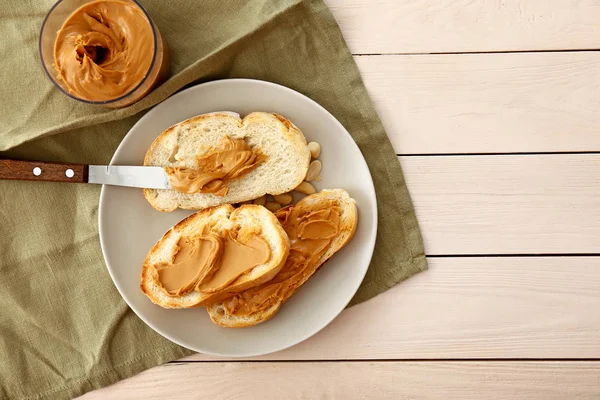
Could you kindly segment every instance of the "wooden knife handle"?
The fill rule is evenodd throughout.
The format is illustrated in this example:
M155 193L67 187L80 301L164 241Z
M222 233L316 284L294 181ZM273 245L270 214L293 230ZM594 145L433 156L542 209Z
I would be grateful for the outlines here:
M64 182L87 183L88 179L88 166L84 164L56 163L29 161L0 159L0 179L9 180L22 180L43 181Z

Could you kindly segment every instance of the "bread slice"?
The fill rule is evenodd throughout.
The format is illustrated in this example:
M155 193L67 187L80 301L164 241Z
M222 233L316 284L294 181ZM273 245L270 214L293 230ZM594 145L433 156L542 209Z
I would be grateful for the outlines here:
M220 144L222 139L227 135L232 139L245 139L250 148L257 149L265 158L255 169L228 183L228 192L224 197L209 193L201 193L185 194L174 190L156 189L144 189L145 197L155 209L162 211L172 211L178 208L198 210L222 204L232 204L255 199L267 194L281 194L291 191L301 183L306 175L310 160L310 156L305 137L299 129L285 118L276 114L261 112L254 112L241 119L238 114L227 112L219 112L197 116L179 123L167 129L156 138L145 156L144 165L155 166L197 168L196 158L207 154Z
M194 307L210 304L220 299L261 284L273 278L283 266L289 251L289 239L276 217L264 207L256 205L244 205L236 209L230 205L222 205L198 212L182 220L169 230L155 245L149 252L143 264L141 279L141 290L156 304L164 308L183 308ZM158 268L169 264L174 258L177 251L179 239L183 237L193 238L208 230L218 234L222 237L229 232L250 232L265 240L270 250L270 257L266 263L258 265L240 276L223 291L214 293L194 291L178 296L169 294L162 286L159 280Z
M295 205L289 206L309 211L324 203L331 201L340 206L340 232L333 240L330 245L311 270L307 272L299 282L297 286L283 298L275 299L275 303L268 308L248 315L237 315L229 313L223 302L218 302L207 307L210 318L217 324L224 327L237 328L252 326L266 321L273 317L287 299L296 292L299 287L303 284L330 258L339 250L348 243L354 234L359 219L355 202L346 191L339 189L324 190L319 193L307 196ZM285 263L279 274L275 276L274 280L285 275L289 262ZM262 285L251 289L246 294L268 287L269 281ZM276 213L280 218L289 211L289 207L280 210ZM294 251L295 244L292 239L290 253ZM284 221L283 225L285 230L286 226Z

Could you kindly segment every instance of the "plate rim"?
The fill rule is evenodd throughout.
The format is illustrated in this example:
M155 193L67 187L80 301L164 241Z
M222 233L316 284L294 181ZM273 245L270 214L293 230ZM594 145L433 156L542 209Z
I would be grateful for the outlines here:
M368 253L368 262L361 274L361 279L348 297L342 302L344 306L339 310L335 311L331 317L326 319L312 332L293 340L289 343L278 346L266 351L250 351L233 353L221 352L216 352L209 349L188 345L164 331L158 326L145 319L142 313L138 311L121 288L112 272L103 237L103 223L104 209L103 204L106 200L106 185L102 185L98 203L98 231L101 249L105 266L116 289L129 308L149 327L157 333L172 342L187 349L203 354L221 357L237 357L242 358L260 356L275 353L294 346L307 340L322 330L327 326L344 311L361 286L371 263L374 252L378 227L378 221L377 196L370 169L357 143L340 121L323 106L309 97L291 88L275 83L263 80L244 78L226 78L201 83L188 87L173 94L163 101L150 108L127 132L117 147L108 165L113 164L125 147L131 133L137 126L142 124L155 110L169 107L169 103L174 102L177 97L185 93L197 90L199 87L242 84L247 83L272 86L279 90L286 91L292 95L300 97L321 109L350 139L356 147L369 174L370 179L367 183L374 200L370 208L373 215L373 227L369 237L369 242L365 244L365 249Z

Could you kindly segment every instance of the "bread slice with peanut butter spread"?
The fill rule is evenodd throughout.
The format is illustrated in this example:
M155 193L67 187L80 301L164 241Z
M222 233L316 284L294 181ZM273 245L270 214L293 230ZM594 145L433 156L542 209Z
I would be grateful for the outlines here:
M141 290L154 303L164 308L186 308L206 305L271 280L281 269L289 253L289 242L288 237L276 217L264 207L256 205L244 205L236 209L230 205L222 205L197 212L178 223L163 236L149 252L143 264L141 279Z
M173 189L144 189L144 196L155 209L162 211L172 211L178 208L198 210L223 204L233 204L255 199L267 194L277 195L291 191L301 183L306 175L311 157L304 135L295 125L280 115L263 112L254 112L241 119L237 113L220 112L196 116L170 127L157 137L145 155L144 165L165 167Z
M290 252L283 268L270 280L262 284L238 293L207 307L210 318L217 324L224 327L249 327L266 321L274 316L284 302L288 300L325 262L350 241L356 229L358 218L355 202L346 191L339 189L332 189L308 196L296 204L277 211L276 215L280 221L290 240Z

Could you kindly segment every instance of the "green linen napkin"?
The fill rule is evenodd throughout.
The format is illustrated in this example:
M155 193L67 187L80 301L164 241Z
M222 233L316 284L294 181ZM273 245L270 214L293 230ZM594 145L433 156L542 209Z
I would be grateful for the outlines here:
M0 82L2 113L0 120L0 155L5 158L107 164L120 141L143 112L185 86L214 79L241 77L272 81L300 91L324 106L349 130L363 152L375 182L380 217L376 248L367 276L352 304L367 300L426 267L422 239L399 164L333 16L321 0L264 0L240 1L142 0L171 48L173 69L169 80L135 105L115 111L74 102L54 88L41 69L37 48L38 33L44 17L54 0L9 0L0 3L0 63L3 72ZM99 245L97 219L99 187L86 185L0 181L0 361L0 398L66 398L107 385L159 364L191 353L156 334L134 315L118 294L106 270Z

